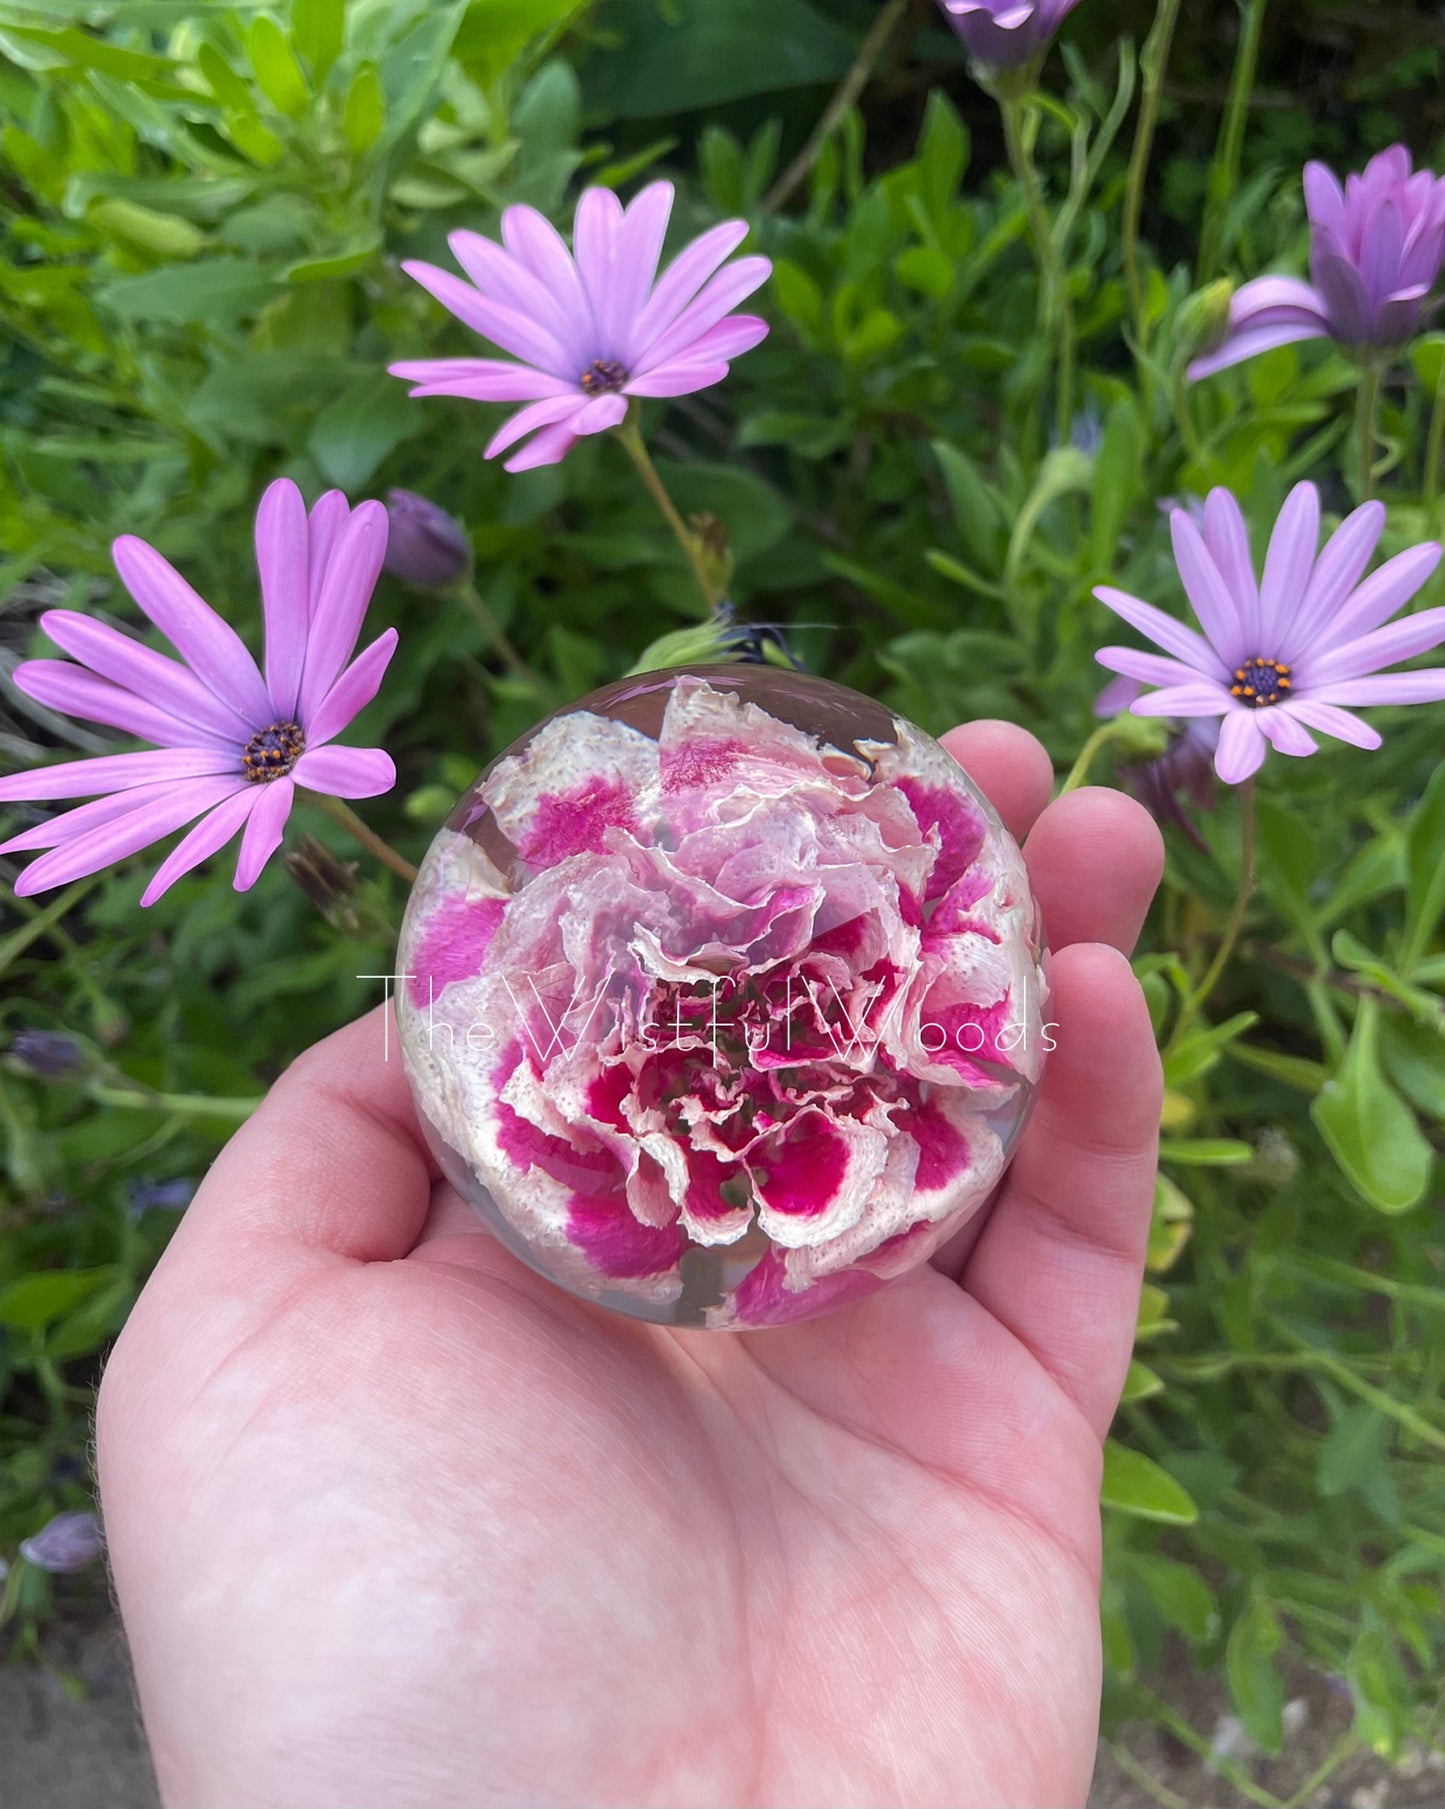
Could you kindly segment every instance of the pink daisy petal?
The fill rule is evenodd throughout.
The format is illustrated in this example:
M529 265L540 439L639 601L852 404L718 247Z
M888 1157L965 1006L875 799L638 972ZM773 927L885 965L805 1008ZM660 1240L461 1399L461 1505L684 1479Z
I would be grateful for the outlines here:
M1225 669L1232 669L1246 654L1244 627L1236 604L1200 533L1186 511L1177 508L1169 518L1176 562L1185 590L1208 641Z
M258 508L255 524L255 547L265 626L265 682L277 716L284 720L294 717L305 656L310 599L308 518L304 501L295 484L283 478L269 485Z
M294 798L294 782L288 777L274 780L254 788L259 794L247 815L234 881L234 889L240 892L248 891L254 884L269 859L280 845Z
M401 265L405 272L429 291L446 309L474 331L507 352L557 376L578 375L572 368L576 356L535 320L489 300L459 278L430 264L408 260Z
M568 430L575 436L580 437L610 430L624 422L628 411L628 404L625 395L611 394L597 397L589 401L571 420Z
M535 434L524 448L505 462L505 470L515 473L561 462L576 443L576 437L565 424L544 428Z
M1295 486L1282 507L1270 541L1260 588L1260 648L1245 650L1242 659L1254 652L1269 653L1281 643L1295 612L1308 589L1319 544L1320 506L1318 489L1306 481Z
M737 304L756 291L771 275L772 263L764 257L747 257L727 266L709 281L698 295L658 337L643 346L630 367L640 374L685 355L694 342L723 319Z
M1388 560L1355 589L1343 607L1331 612L1327 638L1320 643L1325 648L1356 639L1382 625L1418 593L1439 565L1443 549L1435 543L1424 543L1405 551Z
M15 883L16 896L25 896L70 883L129 856L171 832L234 793L237 784L233 777L191 780L178 786L166 786L162 795L150 797L116 819L73 836L29 866Z
M404 362L388 366L390 373L414 383L411 395L418 398L446 394L476 401L527 401L576 392L576 380L538 371L531 366L484 359L441 360Z
M239 636L192 588L156 550L134 536L122 536L113 543L112 553L118 574L141 609L174 646L196 677L247 722L262 722L268 717L271 704L258 668Z
M1233 708L1222 720L1215 760L1216 772L1223 783L1234 785L1255 774L1263 761L1267 745L1257 720L1260 712Z
M327 565L342 529L351 518L352 511L344 494L337 489L322 494L311 510L308 523L309 540L307 624L314 621Z
M231 797L218 804L187 833L161 864L143 892L140 901L142 907L150 907L179 879L221 848L240 830L264 790L258 784L247 784Z
M586 396L574 390L562 395L535 402L513 414L489 441L483 455L489 459L497 456L534 431L564 421L570 422L584 411L588 404ZM569 427L573 438L576 430Z
M1352 640L1298 662L1296 678L1301 690L1328 690L1332 697L1340 694L1337 682L1358 679L1437 646L1445 637L1445 607L1426 610Z
M1256 712L1260 730L1282 754L1295 757L1305 757L1318 751L1318 745L1299 719L1286 707L1267 707Z
M641 353L677 318L706 282L748 235L749 227L745 221L730 221L712 228L678 254L663 273L637 319L628 343L625 364L635 366Z
M1194 667L1160 655L1134 649L1110 646L1099 650L1095 657L1106 668L1122 675L1130 682L1137 681L1156 686L1175 686L1202 682Z
M17 688L47 707L81 719L113 727L170 748L192 748L203 746L237 753L237 740L180 720L166 710L148 702L129 691L66 661L41 660L27 661L16 667L12 677Z
M1191 381L1197 381L1268 351L1290 343L1328 336L1328 329L1323 321L1313 322L1298 321L1254 328L1231 335L1215 350L1190 363L1186 374Z
M1167 652L1176 657L1202 676L1211 676L1224 681L1230 672L1217 652L1197 633L1148 603L1108 586L1099 586L1094 593L1099 600Z
M1347 710L1319 699L1297 697L1281 707L1302 722L1322 733L1364 749L1375 749L1381 745L1382 739L1378 732Z
M1333 682L1328 687L1329 700L1336 703L1367 707L1373 705L1400 705L1445 700L1445 668L1429 668L1405 673L1367 676ZM1311 705L1317 700L1309 698Z
M627 393L641 397L666 397L691 394L720 382L728 376L729 366L724 362L702 363L675 362L657 367L627 383Z
M1209 492L1204 508L1203 535L1206 547L1232 599L1244 641L1256 641L1259 634L1259 594L1251 557L1247 526L1237 500L1227 489L1217 487Z
M643 312L652 289L674 199L673 184L661 180L649 185L628 205L617 231L610 278L601 295L592 294L602 351L625 354L630 348L632 329Z
M380 795L392 789L396 782L396 771L391 757L382 750L328 746L307 750L297 762L293 772L295 782L311 790L342 798L362 798Z
M310 718L306 730L309 749L316 750L342 732L376 694L398 642L397 630L391 627L369 645L341 674Z
M1223 686L1196 679L1190 683L1171 686L1145 694L1130 707L1135 716L1189 717L1219 715L1232 708L1232 698Z
M0 845L0 854L58 847L79 835L125 817L140 806L169 795L174 788L170 782L150 782L94 799L90 802L56 814L16 834ZM234 783L244 782L233 775Z
M156 708L211 735L244 740L252 731L251 726L184 666L114 628L71 610L50 610L40 617L41 626L56 645L99 677L135 694Z
M575 210L573 238L575 262L591 306L602 295L611 277L615 240L625 214L618 197L607 188L593 187L584 191Z
M342 529L326 565L309 635L299 701L303 727L330 689L351 656L382 565L388 537L386 508L378 501L360 504Z
M150 750L77 760L52 767L18 773L0 780L0 802L21 800L36 801L97 795L155 782L172 782L228 772L239 776L240 766L236 751L201 749Z
M1292 664L1309 644L1309 639L1321 625L1329 623L1359 582L1384 529L1386 514L1383 504L1368 501L1345 519L1328 541L1315 564L1309 585L1288 629L1279 642L1278 658Z
M476 233L461 230L449 236L449 247L479 291L515 313L538 322L574 360L584 356L582 343L590 320L586 299L572 260L554 229L531 208L515 207L505 211L502 224L506 250ZM538 257L528 258L516 242L518 237L538 245ZM549 273L537 267L546 263L545 246L551 244L555 264Z

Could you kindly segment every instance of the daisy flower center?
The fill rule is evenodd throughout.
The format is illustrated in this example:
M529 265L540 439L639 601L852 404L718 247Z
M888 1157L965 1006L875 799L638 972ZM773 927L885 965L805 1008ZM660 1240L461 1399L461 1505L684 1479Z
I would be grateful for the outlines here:
M1256 656L1235 669L1231 694L1255 709L1279 703L1292 689L1291 667L1271 658Z
M305 735L300 725L293 720L274 724L252 736L243 750L242 759L247 781L265 783L289 774L305 749Z
M630 373L622 364L614 360L598 358L593 360L579 378L580 387L590 395L602 395L616 393L622 390L629 378Z

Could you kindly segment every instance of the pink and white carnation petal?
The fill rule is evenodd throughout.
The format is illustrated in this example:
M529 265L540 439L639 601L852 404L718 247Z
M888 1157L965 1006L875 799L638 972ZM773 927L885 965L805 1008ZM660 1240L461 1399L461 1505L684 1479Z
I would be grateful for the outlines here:
M1247 655L1246 626L1230 590L1208 550L1203 537L1186 510L1177 509L1169 519L1176 562L1184 588L1209 645L1215 652L1217 664L1230 671Z
M1279 642L1276 657L1292 665L1310 645L1316 633L1328 633L1342 606L1359 583L1384 529L1387 514L1383 504L1371 500L1353 511L1332 534L1317 559L1304 599Z
M740 1171L709 1150L692 1147L664 1128L638 1134L636 1142L664 1179L669 1219L676 1218L693 1242L709 1249L738 1242L751 1228L753 1217L751 1203L729 1204L720 1191L724 1182Z
M535 431L565 423L569 439L577 438L576 421L588 405L588 397L580 390L570 390L565 393L535 402L513 414L493 436L484 450L484 457L492 459Z
M1360 707L1415 704L1445 700L1445 668L1428 668L1404 673L1384 673L1331 682L1326 688L1326 701Z
M1325 322L1301 319L1232 331L1218 347L1191 362L1186 373L1190 381L1197 381L1284 345L1329 336L1329 329Z
M1191 682L1168 686L1144 695L1130 707L1134 715L1144 717L1173 717L1184 718L1220 715L1234 708L1234 700L1225 686L1209 681L1196 679Z
M1137 649L1114 646L1107 646L1098 650L1095 656L1097 663L1131 681L1157 686L1174 686L1207 683L1194 667L1166 656Z
M495 866L471 837L443 828L429 848L409 898L403 940L409 950L408 973L400 979L396 1006L399 1029L409 1048L413 1035L412 1012L430 1013L446 988L477 978L504 915L509 892ZM432 1018L428 1014L414 1034L431 1045ZM448 1041L455 1038L454 1028L447 1029Z
M397 629L389 628L357 656L334 683L305 725L308 749L317 749L341 733L375 696L398 643Z
M312 791L345 799L374 797L390 791L396 784L396 770L391 756L381 749L341 747L332 745L307 750L296 762L292 775L296 783Z
M126 790L154 782L170 783L226 773L241 779L240 756L233 750L183 748L150 750L82 759L30 770L0 778L0 802L44 800L92 796Z
M401 268L468 327L506 352L556 376L572 375L575 354L535 319L490 300L466 282L448 272L424 262L407 259Z
M1271 651L1280 644L1307 593L1319 547L1320 515L1319 492L1313 483L1303 482L1293 487L1280 511L1269 544L1260 585L1260 648L1246 649L1232 665L1239 664L1252 653Z
M1247 525L1237 499L1224 487L1214 487L1205 500L1202 527L1204 543L1232 599L1244 641L1257 642L1259 631L1259 592L1251 555Z
M266 488L256 514L254 537L265 632L265 683L277 718L283 721L294 718L305 657L310 610L309 525L305 503L295 483L280 478ZM268 725L252 722L250 732Z
M796 1113L789 1125L756 1140L747 1153L759 1228L776 1244L786 1249L823 1243L859 1222L887 1161L890 1139L883 1129L814 1109Z
M412 382L411 397L450 396L485 402L535 401L560 395L577 393L576 376L562 377L525 364L485 359L402 361L388 367L389 373Z
M709 229L676 256L659 278L633 326L622 363L634 369L647 348L670 326L713 274L748 236L749 227L745 221L728 221Z
M1215 770L1222 782L1234 785L1253 775L1263 762L1267 744L1258 722L1259 711L1234 708L1225 715L1221 723L1219 740L1215 757Z
M1093 594L1115 613L1201 677L1225 680L1230 672L1219 652L1198 633L1152 605L1109 586L1097 586Z
M11 676L17 689L48 708L87 721L113 727L171 749L205 748L228 753L239 761L240 736L222 734L176 718L173 714L128 690L67 661L40 659L20 663Z
M547 869L577 853L600 853L614 827L636 840L651 841L650 823L657 809L659 752L657 742L622 723L578 710L543 726L520 753L501 761L489 775L480 794L502 832L530 865Z
M271 857L280 846L294 799L295 786L291 777L281 777L256 786L257 796L246 817L234 880L234 889L239 892L250 891Z
M259 796L261 786L249 783L217 805L192 827L161 864L143 892L140 901L142 907L152 906L175 882L223 847L244 825Z
M767 280L772 270L771 261L761 257L746 257L727 266L711 279L675 320L642 349L630 369L636 374L643 374L663 364L688 357L694 344Z
M1281 754L1294 757L1304 757L1318 752L1318 744L1305 728L1302 720L1287 706L1269 706L1256 712L1260 730Z
M148 794L143 800L130 795L133 808L67 839L27 867L13 887L17 896L26 896L83 878L121 860L169 834L236 792L236 779L221 776L139 789ZM111 806L112 799L98 801Z
M508 472L516 473L560 463L576 445L577 437L565 422L554 426L546 427L537 432L522 449L504 462L504 467Z
M117 629L88 616L68 610L46 610L39 623L52 641L87 669L206 734L244 742L255 728L192 674L189 669Z
M1373 750L1382 745L1382 738L1376 730L1348 710L1321 699L1296 696L1280 707L1309 727L1359 748Z
M383 563L388 539L388 520L385 508L380 502L365 502L352 512L339 534L325 568L309 631L299 701L303 729L350 660Z
M1317 655L1313 653L1297 662L1296 682L1303 691L1327 690L1332 697L1338 694L1338 681L1357 680L1433 648L1445 640L1445 607L1425 610L1333 647Z
M1392 557L1365 579L1330 617L1320 623L1315 644L1323 650L1348 643L1382 626L1424 587L1440 563L1443 549L1435 543L1424 543Z
M237 633L212 609L156 550L134 536L120 536L112 545L112 558L124 585L146 615L172 644L198 680L232 708L243 721L259 722L269 717L270 700L257 665Z

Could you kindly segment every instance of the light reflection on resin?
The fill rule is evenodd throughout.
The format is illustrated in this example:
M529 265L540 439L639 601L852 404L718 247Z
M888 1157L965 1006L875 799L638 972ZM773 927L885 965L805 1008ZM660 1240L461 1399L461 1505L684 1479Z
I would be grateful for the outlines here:
M985 1202L1003 1170L1038 1080L1044 1042L1040 928L1018 849L958 766L933 740L861 695L815 678L758 667L701 667L625 680L553 715L497 760L462 798L427 855L407 910L399 958L398 1019L414 1096L448 1177L522 1260L571 1292L654 1323L719 1327L787 1324L857 1299L924 1261Z

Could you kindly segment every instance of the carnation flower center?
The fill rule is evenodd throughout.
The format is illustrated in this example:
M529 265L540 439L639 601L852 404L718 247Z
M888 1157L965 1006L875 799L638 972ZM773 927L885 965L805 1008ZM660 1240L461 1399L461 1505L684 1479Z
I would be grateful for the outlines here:
M578 380L582 389L591 395L602 395L616 393L622 390L628 380L630 374L621 363L610 359L594 359Z
M290 773L305 749L305 735L300 725L294 721L274 724L252 736L244 748L242 757L246 778L252 782L269 782Z
M1291 667L1274 659L1256 656L1235 669L1231 695L1241 700L1251 707L1258 708L1278 703L1292 688Z

